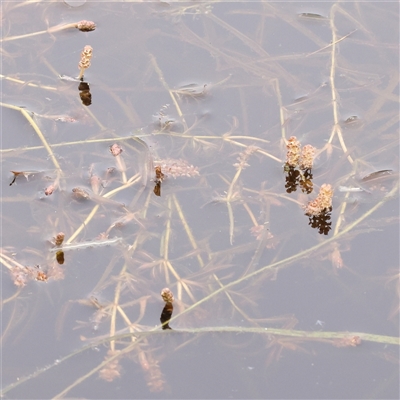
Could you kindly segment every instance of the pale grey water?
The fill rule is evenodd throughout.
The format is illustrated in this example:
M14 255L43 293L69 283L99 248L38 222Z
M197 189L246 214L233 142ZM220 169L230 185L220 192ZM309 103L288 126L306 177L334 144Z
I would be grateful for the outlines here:
M133 279L120 296L128 318L133 322L140 316L140 298L147 303L137 328L148 331L158 324L163 304L158 292L168 285L176 296L174 316L195 302L184 291L181 297L172 270L150 264L162 258L168 221L172 224L167 258L189 285L196 302L219 288L215 276L225 285L239 278L255 256L254 270L325 242L321 247L272 274L263 273L231 288L230 297L249 319L235 309L223 292L170 323L174 330L230 326L260 326L290 329L294 317L298 322L294 329L309 331L357 332L398 337L398 213L398 198L391 199L336 242L329 242L339 218L343 197L335 191L331 230L326 237L310 227L301 206L316 194L286 193L284 186L282 132L277 84L280 90L286 138L295 134L303 144L310 143L320 149L328 142L333 125L330 81L331 49L307 56L332 42L329 19L299 18L299 13L315 13L328 18L333 6L338 39L358 29L337 45L335 82L339 98L340 123L357 114L362 124L342 127L343 137L355 165L349 163L338 139L334 139L330 158L323 152L313 168L314 184L347 185L347 176L387 169L398 170L398 4L392 3L206 3L88 3L71 9L63 3L47 3L15 7L12 2L4 5L3 37L39 31L58 24L86 19L95 21L98 29L89 33L68 30L3 43L3 76L58 88L51 91L2 79L2 103L20 106L43 116L70 115L78 120L74 124L36 118L49 144L71 143L52 148L64 172L63 188L47 198L42 191L55 177L54 167L38 136L20 112L2 106L2 248L22 265L46 267L54 262L47 242L60 230L71 236L97 203L73 201L70 190L77 186L90 189L90 170L102 176L116 164L108 149L113 142L81 142L87 139L120 138L128 178L142 170L140 147L127 137L134 132L148 143L155 159L180 158L199 168L200 176L168 178L162 185L160 198L153 196L151 183L142 192L140 184L119 192L112 199L124 204L136 215L123 226L112 229L109 237L122 237L125 245L91 248L65 253L64 279L47 283L32 281L12 300L16 289L5 266L2 271L2 297L9 300L2 308L2 389L38 371L44 371L5 393L5 398L52 398L101 363L110 345L102 343L54 366L56 362L86 344L79 335L91 338L110 333L110 319L98 324L93 321L95 309L76 302L95 294L104 305L113 301L119 274L125 263ZM110 383L98 378L97 372L69 391L67 397L102 398L399 398L398 345L363 341L360 346L339 348L315 341L297 342L291 337L226 333L187 334L168 332L150 338L141 348L149 356L147 366L137 349L121 360L120 376ZM92 105L87 109L80 104L76 83L61 82L54 73L76 76L80 52L87 43L93 47L92 67L84 74L91 87ZM233 246L229 237L230 226L226 202L210 202L228 191L236 172L234 165L245 146L258 145L265 153L251 155L234 189L242 199L232 203L235 222ZM120 207L101 204L95 217L74 240L78 243L95 239L127 214ZM370 202L349 202L344 212L341 230L365 214L394 187L396 180ZM171 90L193 83L207 86L204 97L176 97L184 122L157 72L157 66ZM257 253L258 243L249 231L255 223L249 216L249 208L258 224L266 223L274 238ZM199 250L194 251L172 198L175 194ZM41 170L42 176L28 181L22 176L11 187L12 171ZM156 121L162 113L177 122L160 134ZM344 267L338 270L331 261L335 243L340 248ZM105 192L120 187L119 174L106 182ZM118 318L116 330L126 327L123 318ZM139 238L134 253L126 249ZM233 135L233 144L218 138ZM162 382L162 391L154 391L154 386ZM205 266L199 266L198 254Z

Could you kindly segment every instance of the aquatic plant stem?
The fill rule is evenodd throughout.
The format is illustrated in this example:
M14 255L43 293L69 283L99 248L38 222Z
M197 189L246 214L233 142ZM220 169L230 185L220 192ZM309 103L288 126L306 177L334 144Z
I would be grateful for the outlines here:
M331 136L328 142L330 145L336 133L343 151L347 157L347 158L351 165L354 162L352 158L349 154L343 137L339 121L338 113L338 96L335 84L336 66L336 45L338 41L336 33L336 27L334 22L335 18L335 11L337 4L334 4L331 9L330 16L330 23L332 35L331 67L330 72L330 78L329 76L331 90L333 113L333 126Z
M7 80L11 82L16 83L23 85L30 86L28 87L33 87L47 90L56 91L58 90L58 88L50 86L44 85L36 84L18 79L10 77L0 74L0 78Z
M303 338L307 340L321 340L326 342L330 339L344 339L354 336L358 336L364 341L400 346L400 339L396 337L372 334L361 332L337 332L315 331L305 331L289 329L284 329L264 327L237 327L224 326L220 327L208 327L179 330L161 330L159 326L145 332L125 333L102 339L86 345L79 349L58 360L54 364L38 370L32 374L21 378L3 389L0 394L3 395L20 385L42 374L52 368L57 366L71 358L93 348L109 342L112 340L121 340L125 338L131 338L132 334L137 340L128 346L117 354L110 357L106 360L83 376L79 378L67 388L53 397L55 399L60 398L73 388L85 380L117 358L129 353L145 339L151 336L164 335L172 335L193 334L230 332L238 334L243 333L249 333L271 335L292 337Z
M281 131L281 135L283 140L287 145L286 132L285 121L283 104L282 103L282 98L279 84L279 80L275 77L272 81L273 86L274 85L277 97L279 108L280 119Z
M174 193L173 198L173 200L174 204L186 233L191 244L194 250L198 250L199 248L194 237L192 232L188 224L184 215L181 207ZM200 255L198 253L197 257L200 267L203 268L204 266L204 262Z
M35 32L22 35L15 36L11 36L0 39L0 42L3 42L16 40L25 38L32 37L48 33L49 34L55 33L66 29L75 28L77 27L77 23L71 23L67 24L60 24L52 27L46 30L40 31Z
M58 172L62 174L62 170L52 150L40 129L36 123L29 114L26 109L20 107L7 104L0 102L0 106L4 106L4 107L20 111L21 113L28 121L37 134L47 152L48 152L49 156Z

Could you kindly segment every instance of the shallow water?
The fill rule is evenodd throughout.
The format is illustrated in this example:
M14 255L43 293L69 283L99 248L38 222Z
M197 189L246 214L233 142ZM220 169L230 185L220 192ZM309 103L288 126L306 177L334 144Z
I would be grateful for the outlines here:
M75 8L63 3L7 3L3 4L2 137L2 361L3 395L8 398L49 398L53 397L122 398L399 398L398 165L398 5L394 3L213 3L85 3ZM304 194L298 184L290 194L285 188L285 139L295 135L303 146L310 143L318 150L312 173L313 192ZM335 189L326 235L311 227L303 209L325 182ZM91 91L91 106L82 105L77 82L60 80L59 75L77 76L81 50L89 43L93 49L91 64L83 76ZM164 305L159 292L169 286L175 297L171 331L161 331L160 318ZM376 193L359 177L386 169L392 169L394 178L381 183ZM66 252L61 266L50 249L58 232L65 232L65 245L82 249ZM54 25L92 19L97 25L96 31L84 33L73 28L51 31ZM341 193L338 187L365 187L370 193ZM12 186L13 172L39 171L36 177L19 175ZM122 238L116 246L86 246ZM115 143L123 149L115 158L109 149ZM77 198L72 189L79 187L90 195ZM152 167L161 165L164 178L156 177ZM16 274L26 280L26 286L18 288ZM41 272L48 275L47 283L37 279ZM15 38L20 35L44 31L39 35Z

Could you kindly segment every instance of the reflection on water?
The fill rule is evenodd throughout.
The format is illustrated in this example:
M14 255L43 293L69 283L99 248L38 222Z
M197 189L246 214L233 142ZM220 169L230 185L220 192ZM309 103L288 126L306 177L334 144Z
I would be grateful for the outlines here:
M257 3L89 3L73 8L64 3L25 3L4 3L2 92L3 130L2 168L2 319L3 395L12 398L84 397L89 398L365 398L398 398L399 299L398 210L398 7L391 3ZM76 30L90 16L97 29Z

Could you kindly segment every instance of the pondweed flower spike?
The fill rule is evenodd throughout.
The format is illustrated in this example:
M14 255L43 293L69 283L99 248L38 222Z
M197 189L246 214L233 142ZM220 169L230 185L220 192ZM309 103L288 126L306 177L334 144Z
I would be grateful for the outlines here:
M92 57L92 53L93 49L90 45L86 45L81 53L81 58L78 67L80 69L80 73L78 77L79 80L82 79L84 74L85 70L89 68L91 64L90 61Z
M75 24L75 27L81 31L84 32L89 32L95 30L96 26L94 22L85 20L83 20Z
M287 147L287 151L286 164L291 167L296 167L298 166L301 153L300 143L295 136L291 136L288 140L288 142L286 146Z
M301 155L300 158L300 168L303 170L312 169L315 152L315 148L311 145L305 145L302 149Z
M306 207L305 206L306 215L311 216L316 216L320 214L325 210L329 210L332 206L333 189L332 189L331 185L327 184L323 184L320 189L320 191L316 199L308 203Z
M169 288L164 288L163 290L162 288L161 295L162 299L167 303L173 303L174 299L174 296L172 292Z

